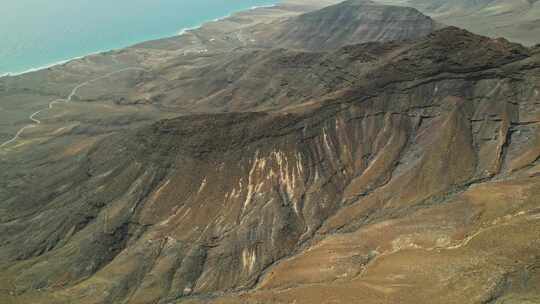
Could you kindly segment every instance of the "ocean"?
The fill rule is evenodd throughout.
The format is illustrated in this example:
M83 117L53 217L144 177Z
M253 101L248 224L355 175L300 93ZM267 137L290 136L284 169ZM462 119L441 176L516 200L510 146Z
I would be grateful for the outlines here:
M278 0L0 0L0 75L19 73L48 66L74 58L98 52L121 48L145 41L177 35L182 29L194 27L208 21L257 6L274 5Z

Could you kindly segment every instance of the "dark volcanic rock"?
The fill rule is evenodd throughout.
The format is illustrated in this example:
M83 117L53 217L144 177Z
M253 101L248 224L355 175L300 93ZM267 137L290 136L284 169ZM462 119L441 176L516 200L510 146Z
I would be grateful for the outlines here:
M294 51L283 49L244 51L222 57L221 61L190 71L188 76L165 83L159 82L161 98L160 105L178 109L188 112L218 112L276 110L310 101L340 90L370 87L382 87L384 83L391 83L400 79L424 77L444 73L468 73L476 71L485 71L528 57L529 50L517 44L481 37L454 27L449 27L435 32L414 42L373 42L351 45L335 50L323 52ZM377 86L372 85L373 81L380 82Z

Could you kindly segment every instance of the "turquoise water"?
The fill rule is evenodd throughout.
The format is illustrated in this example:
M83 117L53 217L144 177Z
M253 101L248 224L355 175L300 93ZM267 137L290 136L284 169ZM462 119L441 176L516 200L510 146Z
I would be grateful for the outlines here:
M277 0L0 0L0 75L7 73L18 73L91 53L124 47L143 41L176 35L184 28L193 27L205 22L228 15L233 12L248 9L249 7L276 4Z

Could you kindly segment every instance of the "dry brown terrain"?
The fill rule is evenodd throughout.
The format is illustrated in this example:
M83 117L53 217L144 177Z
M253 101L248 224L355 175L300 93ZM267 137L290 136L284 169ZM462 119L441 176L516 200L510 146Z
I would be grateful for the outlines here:
M444 28L416 10L392 6L378 7L370 1L357 0L322 9L310 1L290 1L280 6L244 12L173 38L143 43L124 50L91 56L38 72L0 79L1 132L0 163L0 304L31 304L314 303L540 303L540 53L540 49L484 37L453 27ZM322 32L337 17L352 30ZM320 24L321 36L301 34L312 32ZM280 37L275 45L262 38ZM283 24L294 25L294 31L284 31ZM11 141L23 126L31 126ZM417 25L423 33L410 31Z
M416 8L443 24L457 26L479 34L496 38L501 37L530 46L535 45L540 43L540 2L536 0L375 0L379 3L407 6Z

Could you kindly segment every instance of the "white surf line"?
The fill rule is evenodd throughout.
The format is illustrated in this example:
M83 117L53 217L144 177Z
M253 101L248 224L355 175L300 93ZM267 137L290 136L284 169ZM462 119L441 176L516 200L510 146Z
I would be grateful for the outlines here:
M44 111L48 109L52 109L54 104L61 103L67 103L71 102L73 97L77 94L77 91L83 87L92 83L99 80L104 79L119 73L131 70L149 71L143 68L134 67L130 67L112 72L104 75L97 78L86 81L75 86L66 99L59 99L52 101L48 104L48 107L35 112L30 115L29 118L33 123L23 127L16 133L14 137L0 144L0 148L10 144L16 141L25 130L31 128L35 127L39 124L41 124L40 120L35 118L35 116Z

